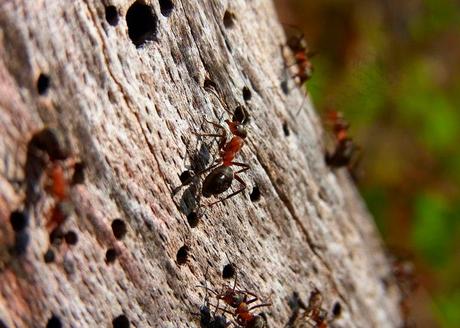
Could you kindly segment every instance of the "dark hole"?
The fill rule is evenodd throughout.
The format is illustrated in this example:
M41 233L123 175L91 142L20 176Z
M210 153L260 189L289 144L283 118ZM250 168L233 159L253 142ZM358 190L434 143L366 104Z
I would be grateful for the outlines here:
M140 47L147 41L152 41L156 39L157 27L157 18L153 11L151 7L138 1L137 1L128 9L126 17L128 28L128 33L130 38L136 47Z
M60 318L53 314L51 318L48 321L46 328L61 328L62 326L62 324Z
M249 115L247 111L244 106L238 105L235 109L232 118L233 121L239 122L243 124L247 124L249 121Z
M205 89L216 89L216 85L213 81L208 78L206 78L203 85Z
M224 15L223 20L224 26L227 28L231 28L234 26L235 22L234 23L235 17L234 13L231 12L227 10Z
M8 328L8 327L1 318L0 320L0 328Z
M120 240L126 235L127 229L126 225L124 221L120 219L115 219L112 223L111 227L114 235L117 240Z
M249 101L251 99L252 95L252 94L249 88L245 86L242 91L243 93L243 98L245 101Z
M65 234L64 238L67 244L70 245L76 245L78 241L78 234L73 231L69 231Z
M182 183L182 184L186 185L190 183L193 176L193 172L191 170L187 170L183 172L182 172L179 178Z
M79 162L75 164L74 168L74 172L72 178L72 184L82 184L84 183L85 175L85 163L81 162Z
M106 251L105 261L108 265L108 263L113 263L116 259L118 256L118 254L116 250L112 248L111 248Z
M222 277L225 279L229 279L233 277L234 277L235 273L235 267L232 263L228 263L230 264L225 265L222 272Z
M27 250L27 248L29 244L30 238L28 233L24 230L20 231L15 234L14 253L20 256L25 254Z
M261 196L261 194L259 188L256 186L255 185L250 195L250 200L254 202L260 200Z
M48 90L50 83L50 79L48 75L41 73L38 78L37 83L37 90L40 95L45 95Z
M172 1L170 0L159 0L160 8L160 10L163 16L168 17L172 12L174 8L174 5Z
M336 302L333 307L332 312L335 317L341 316L340 315L342 310L341 308L341 304L338 302Z
M199 218L196 212L190 212L187 216L187 220L191 228L195 228L198 224L199 222Z
M284 94L288 95L289 93L289 89L287 80L285 80L281 82L280 86Z
M130 323L128 318L123 314L115 318L112 322L113 328L128 328L130 327Z
M185 245L179 249L177 253L176 258L178 264L181 265L185 264L187 261L189 249L189 247Z
M116 7L112 5L110 5L105 8L105 16L107 21L110 25L115 26L117 25L119 20L118 11Z
M13 211L10 215L10 222L12 227L15 232L17 232L21 231L27 227L28 223L28 217L24 212L20 211Z
M61 244L64 237L64 234L61 228L59 227L55 227L51 232L49 236L49 239L50 243L57 246Z
M53 250L49 249L48 249L44 255L44 259L45 263L51 263L55 261L55 254Z
M286 137L290 135L290 132L287 122L284 122L282 127L283 129L284 134Z
M29 147L37 148L47 153L51 160L63 160L67 158L70 154L70 150L64 137L60 130L53 128L48 127L40 131L33 136L29 144Z

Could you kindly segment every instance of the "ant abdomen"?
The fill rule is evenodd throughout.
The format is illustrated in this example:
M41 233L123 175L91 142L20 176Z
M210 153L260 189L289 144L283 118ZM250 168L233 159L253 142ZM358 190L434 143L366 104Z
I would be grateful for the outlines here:
M226 166L222 166L217 168L208 175L203 182L202 193L204 197L208 198L213 195L217 195L222 193L229 189L232 183L233 179L233 171L230 167Z

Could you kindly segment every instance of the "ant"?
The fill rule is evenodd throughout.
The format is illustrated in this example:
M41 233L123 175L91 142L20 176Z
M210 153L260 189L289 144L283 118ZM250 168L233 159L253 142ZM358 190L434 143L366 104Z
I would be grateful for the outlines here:
M294 55L295 63L292 65L286 67L297 66L297 72L293 77L298 79L297 83L300 87L311 78L313 73L313 66L310 60L314 53L309 50L304 34L300 30L300 29L292 25L283 24L290 27L297 31L297 35L293 35L289 37L285 45L282 45L282 53L284 48L284 47L288 47Z
M210 306L208 295L207 281L207 277L208 269L206 269L205 278L205 286L203 286L205 289L205 296L204 301L205 301L204 305L200 306L200 314L194 313L200 316L200 328L227 328L230 324L224 316L216 315L217 308L212 316Z
M323 297L320 291L315 287L313 287L307 305L301 300L297 292L294 292L292 300L292 304L293 312L288 322L285 327L294 327L296 322L298 322L299 314L300 309L302 309L304 314L301 318L307 318L312 326L316 328L327 328L327 311L322 308Z
M250 168L248 164L237 162L233 160L243 147L247 135L247 131L245 126L249 121L249 117L245 107L238 105L233 113L224 105L219 96L211 88L210 90L214 93L228 113L232 115L232 120L226 119L225 121L232 135L229 141L227 137L227 132L224 126L218 123L205 120L221 131L221 133L193 133L198 136L206 136L218 138L219 157L216 163L194 175L199 176L209 172L203 182L202 189L202 195L207 198L221 194L230 188L234 178L243 186L241 188L222 199L220 199L208 205L211 206L230 198L240 193L246 189L246 184L239 175ZM237 166L241 168L236 171L232 170L232 166ZM179 188L189 183L190 179L187 179Z
M259 300L259 297L250 291L236 289L237 277L237 273L235 273L235 279L233 288L227 287L221 292L217 292L211 289L208 290L213 293L219 302L221 299L226 304L226 308L220 308L218 303L216 308L235 317L236 323L242 327L253 328L262 328L266 327L266 320L262 314L255 314L250 312L257 308L271 306L271 302L257 304L257 305L250 306L250 304ZM227 306L234 308L234 311L227 310Z
M334 134L336 145L334 150L332 153L326 152L325 160L327 164L332 167L341 167L348 166L350 170L355 166L359 159L355 157L356 152L360 150L360 147L356 146L352 138L348 136L349 123L344 119L342 112L332 111L328 112L326 122L332 126L332 130Z

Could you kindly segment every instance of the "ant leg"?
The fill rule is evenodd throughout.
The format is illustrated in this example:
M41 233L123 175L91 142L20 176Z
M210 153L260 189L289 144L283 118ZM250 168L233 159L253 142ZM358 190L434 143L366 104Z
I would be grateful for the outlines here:
M253 306L248 309L248 311L251 311L257 308L263 307L267 307L272 305L272 303L263 303L261 304L260 304Z

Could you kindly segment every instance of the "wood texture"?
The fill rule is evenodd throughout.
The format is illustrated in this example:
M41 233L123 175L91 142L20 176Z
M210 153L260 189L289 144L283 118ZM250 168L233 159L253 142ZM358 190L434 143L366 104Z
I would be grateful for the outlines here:
M219 288L226 283L220 273L228 258L240 268L238 281L241 286L271 299L273 306L265 309L269 327L283 327L292 313L287 302L295 290L306 301L314 284L324 295L324 308L330 311L336 302L341 303L341 315L330 324L339 327L397 327L400 323L397 288L391 281L390 269L374 225L353 185L343 171L329 169L324 162L323 129L310 101L306 102L300 115L295 115L304 95L290 82L292 90L287 96L279 88L283 73L283 60L279 47L286 39L270 1L174 0L174 7L169 16L162 15L159 1L146 1L158 21L150 40L136 48L129 36L126 16L133 0L81 1L3 0L0 12L0 246L0 319L9 327L44 327L52 314L58 316L65 327L111 327L113 319L124 312L133 327L198 327L199 319L193 315L203 303L204 290L199 287L209 266L209 286ZM203 169L216 157L216 145L211 138L198 138L193 131L215 131L205 120L217 121L229 117L217 98L203 87L207 79L212 82L230 108L243 103L243 87L249 87L251 99L246 102L251 118L247 142L237 160L249 164L252 168L241 176L248 186L245 192L213 207L205 208L200 224L194 228L189 227L186 216L193 208L200 186L199 180L174 194L172 190L180 184L179 175L187 169ZM73 158L86 162L85 183L71 187L70 198L76 210L63 226L78 233L77 245L55 247L56 263L45 264L43 256L49 247L47 212L55 203L45 188L47 178L44 172L31 187L26 176L27 147L32 136L46 126L56 127L63 132L71 146ZM27 230L30 240L26 253L19 257L10 250L16 237L9 223L10 212L17 209L28 211L31 220ZM128 233L121 241L114 238L110 222L119 217L127 223ZM49 88L42 96L37 92L37 79L42 72L51 78ZM105 9L109 4L116 7L119 17L116 26L107 23ZM185 265L177 264L176 255L182 245L189 246L189 259ZM114 263L105 263L105 253L111 247L121 254ZM251 201L248 196L256 185L261 191L260 201ZM36 198L32 202L26 192L28 183Z

